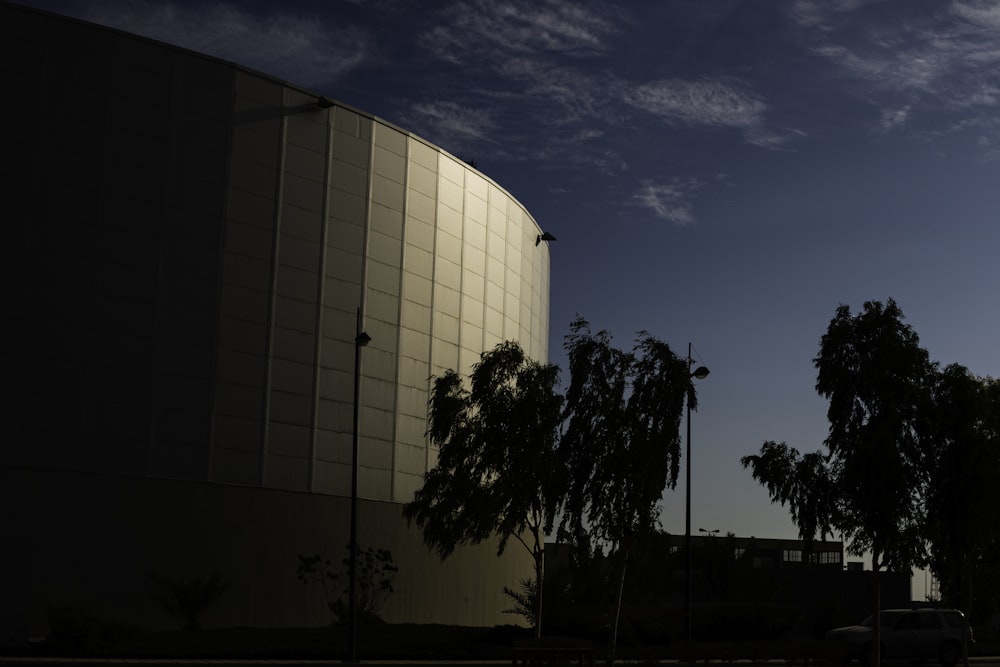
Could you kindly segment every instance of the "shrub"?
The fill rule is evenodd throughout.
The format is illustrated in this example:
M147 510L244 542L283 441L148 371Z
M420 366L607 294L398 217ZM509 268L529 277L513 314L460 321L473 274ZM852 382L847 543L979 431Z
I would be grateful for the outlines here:
M173 580L153 573L149 576L157 589L150 596L183 628L189 630L198 630L201 626L200 621L204 612L226 592L231 588L231 584L224 581L219 573L215 573L206 581L196 578Z
M356 601L359 622L367 623L382 622L381 611L388 598L394 591L392 583L399 568L394 563L390 550L369 548L363 550L358 546L357 560ZM298 555L297 577L304 584L321 586L333 623L349 623L349 586L350 544L346 548L348 553L341 562L343 569L338 572L330 571L331 561L323 559L319 553L311 556ZM334 598L339 590L340 595Z

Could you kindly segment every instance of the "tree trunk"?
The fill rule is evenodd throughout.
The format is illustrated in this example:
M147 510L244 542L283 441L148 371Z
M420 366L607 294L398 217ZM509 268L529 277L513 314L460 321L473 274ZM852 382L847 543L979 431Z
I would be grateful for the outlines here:
M609 666L614 664L616 655L618 628L622 603L624 586L628 561L628 550L624 550L622 554L621 568L614 617L611 629L611 633L609 649L607 660Z
M540 639L541 635L542 621L543 599L544 571L544 546L544 542L540 541L537 529L536 528L534 556L535 576L536 583L535 618L534 639Z
M968 644L969 640L973 598L972 580L973 564L967 552L963 557L965 573L963 584L962 602L963 606L962 610L965 615L963 624L962 647L962 656L964 667L969 667L969 657Z
M872 564L874 583L874 617L871 667L880 667L881 655L881 594L880 567L877 554L873 554Z

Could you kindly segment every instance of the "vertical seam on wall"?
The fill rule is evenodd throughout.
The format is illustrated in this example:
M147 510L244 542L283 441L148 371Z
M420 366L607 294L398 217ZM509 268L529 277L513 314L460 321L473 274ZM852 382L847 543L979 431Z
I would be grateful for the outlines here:
M222 193L223 200L218 237L217 267L215 289L215 313L212 337L211 362L209 381L209 397L207 471L207 481L214 481L214 465L216 410L218 389L220 334L224 285L225 253L234 140L235 124L234 120L237 91L237 70L232 70L230 94L231 95L229 131L227 135L226 159Z
M528 323L520 322L519 341L522 337L528 347L527 352L531 358L535 358L535 337L532 324L533 310L534 287L531 283L534 269L533 258L529 255L531 246L527 244L530 234L526 227L525 211L518 206L518 217L520 221L520 245L521 249L520 264L520 275L521 285L519 289L520 298L519 309L527 305Z
M435 150L436 166L434 175L432 238L431 274L430 319L427 356L428 361L427 392L428 400L432 396L433 388L434 364L435 308L437 285L437 279L436 270L438 257L439 211L439 200L442 157L440 151ZM431 439L427 428L424 435L425 443L424 451L425 457L424 474L430 470Z
M402 362L402 352L401 348L403 321L403 306L406 269L405 271L408 187L410 144L410 139L407 135L402 134L405 143L404 154L403 194L399 262L400 272L396 323L396 358L394 380L394 398L392 428L389 499L392 503L396 501L397 453L399 446L398 437L400 413L400 369Z
M462 170L461 197L459 216L460 223L459 228L460 253L459 258L458 319L458 333L457 337L458 349L456 369L461 375L467 371L462 364L462 353L466 330L463 317L464 311L465 264L466 254L465 250L466 236L465 230L466 220L466 184L467 169L464 162L460 166Z
M322 370L322 349L326 274L328 229L330 220L333 141L333 129L331 119L334 113L334 107L323 111L326 118L326 133L324 171L319 248L318 285L315 330L312 398L310 424L308 469L308 491L313 492L316 486L316 467L319 407Z
M157 440L156 433L159 418L158 409L158 402L160 375L158 370L160 343L159 333L163 319L162 312L163 305L160 290L163 279L163 257L165 250L164 242L169 184L176 158L176 149L172 146L177 136L177 105L179 81L179 69L177 63L178 54L174 53L171 59L171 93L168 126L166 175L163 184L164 203L160 210L156 275L156 291L154 299L153 325L151 339L151 350L149 362L151 385L149 409L148 436L146 464L146 475L152 477L154 473L154 464ZM91 284L92 293L96 293L96 284Z
M531 241L532 232L528 231L529 227L534 228L534 220L529 221L531 217L522 206L520 210L521 226L521 292L528 286L528 325L526 330L529 353L532 359L538 359L538 333L535 329L535 256L531 251L532 246Z
M285 173L285 161L287 138L287 111L288 105L287 88L282 87L282 100L283 110L279 135L273 234L269 299L265 329L265 368L262 397L260 465L258 475L259 486L264 487L267 481L267 471L269 437L273 348L274 342L274 314L277 298L277 288L280 254L280 243Z
M479 350L485 351L485 345L487 334L487 303L488 283L489 249L490 236L489 227L490 198L492 193L492 189L489 183L483 179L486 189L486 196L484 202L486 205L485 215L482 222L484 233L483 249L484 257L481 277L483 282L483 287L479 297L481 301L481 328L480 343Z
M508 287L507 283L509 268L510 229L511 225L510 216L510 211L511 203L510 198L505 196L504 199L504 218L503 239L504 243L503 254L503 274L501 283L503 291L503 301L502 305L503 309L503 322L502 333L504 341L511 340L520 341L520 336L511 337L511 333L507 329L508 316L507 305Z
M547 364L549 360L549 341L550 319L550 296L551 274L551 253L547 242L544 256L544 274L543 276L544 292L541 293L544 303L542 310L539 314L540 318L541 338L540 337L541 348L540 360Z

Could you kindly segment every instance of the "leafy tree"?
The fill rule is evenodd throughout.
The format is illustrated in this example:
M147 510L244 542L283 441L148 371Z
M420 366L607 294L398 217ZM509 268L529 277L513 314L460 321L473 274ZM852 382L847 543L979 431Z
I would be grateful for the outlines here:
M415 522L423 531L425 543L445 559L461 543L479 543L495 534L500 537L498 553L502 553L511 536L527 550L533 558L536 584L535 635L540 637L541 625L544 555L544 536L552 527L564 490L565 474L556 450L563 399L555 390L558 380L558 367L529 360L516 342L506 342L483 354L471 373L471 388L467 390L460 375L451 369L434 381L430 401L428 437L440 448L437 465L426 474L424 484L403 512L408 522Z
M927 462L920 430L929 407L930 384L935 368L912 327L903 323L903 313L891 298L885 305L875 301L865 302L862 313L852 315L848 306L841 304L821 341L819 354L814 361L819 373L815 389L830 402L827 414L830 426L825 442L838 489L843 490L837 513L838 527L849 540L852 554L871 552L874 572L882 568L906 571L924 559L924 548L920 530L923 518L922 481Z
M996 519L1000 512L1000 428L1000 382L975 377L964 367L952 363L937 375L934 387L934 407L930 424L934 446L930 456L927 502L927 535L930 546L930 566L942 585L942 592L947 603L964 610L970 616L973 612L973 582L980 578L977 574L1000 546L1000 526Z
M607 330L592 334L586 321L580 318L573 322L565 343L571 377L566 402L567 423L558 451L568 466L568 488L559 532L580 535L586 526L592 538L609 546L618 564L618 585L610 645L610 659L614 658L625 577L631 552L656 529L663 490L676 486L682 447L679 432L685 399L695 408L696 399L686 360L673 353L668 345L646 332L639 333L631 352L614 348Z
M848 551L857 555L871 553L876 586L875 609L879 610L878 574L881 569L907 570L925 558L922 530L925 471L927 467L927 417L930 405L930 385L936 369L911 326L903 324L903 314L892 298L884 304L870 300L856 316L846 305L839 306L820 342L820 351L813 363L819 371L815 390L829 400L827 451L803 455L783 443L765 442L759 455L742 458L743 463L768 490L773 500L789 505L804 540L838 529L849 542ZM880 615L876 612L873 643L875 664L879 665Z
M765 441L759 454L742 457L741 462L744 468L750 468L754 479L760 481L767 489L772 500L788 506L793 520L799 528L799 535L809 552L814 541L833 534L833 527L837 520L838 490L825 456L819 451L800 455L798 450L783 442Z

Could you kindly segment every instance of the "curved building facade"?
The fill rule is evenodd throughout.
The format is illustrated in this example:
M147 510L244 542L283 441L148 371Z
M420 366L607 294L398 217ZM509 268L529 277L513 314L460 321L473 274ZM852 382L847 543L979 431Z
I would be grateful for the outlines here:
M514 549L497 559L495 543L462 549L442 563L400 517L437 455L424 435L431 378L447 369L468 370L482 352L505 340L517 340L534 359L547 359L549 254L533 216L502 187L452 155L398 127L285 82L164 44L40 12L1 5L6 88L16 92L15 134L3 177L24 216L14 227L18 250L14 318L17 393L0 456L0 490L18 548L5 572L4 621L15 633L44 634L47 609L71 606L157 628L171 623L150 598L150 574L180 579L221 574L233 587L205 614L206 625L315 625L329 621L322 595L296 579L297 554L321 553L336 563L346 552L351 478L356 334L359 325L372 339L359 355L359 543L391 550L400 569L384 613L387 620L485 625L508 622L501 589L531 572L529 558Z

